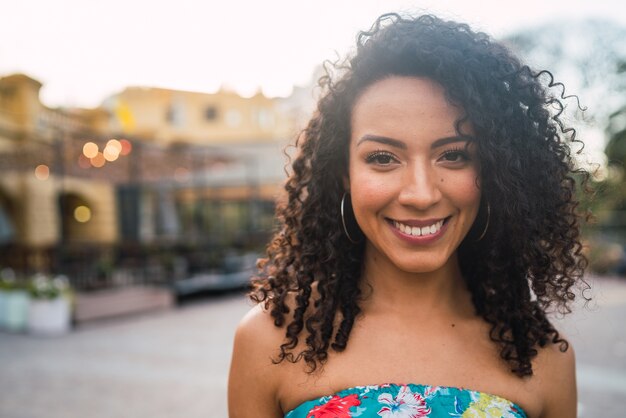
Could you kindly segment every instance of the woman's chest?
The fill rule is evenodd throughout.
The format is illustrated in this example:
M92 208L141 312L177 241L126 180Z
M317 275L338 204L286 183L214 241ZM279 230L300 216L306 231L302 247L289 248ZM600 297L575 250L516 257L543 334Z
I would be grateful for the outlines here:
M312 374L307 374L301 364L292 365L281 389L281 404L287 412L304 401L335 393L345 389L363 385L398 384L416 384L469 389L482 393L496 395L520 405L531 418L539 416L541 409L541 398L533 390L529 379L520 379L509 371L508 364L500 359L498 348L486 335L477 335L475 330L434 330L425 326L411 332L403 327L384 329L374 326L366 328L355 326L346 351L339 353L330 351L328 360L322 368Z

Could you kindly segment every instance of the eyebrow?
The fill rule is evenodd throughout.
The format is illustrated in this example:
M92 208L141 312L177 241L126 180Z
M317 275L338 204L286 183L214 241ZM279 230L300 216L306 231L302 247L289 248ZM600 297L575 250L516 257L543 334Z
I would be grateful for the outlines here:
M407 144L399 140L383 136L365 134L357 143L357 146L364 142L369 141L375 142L395 147L400 149L407 150ZM450 143L461 142L470 142L476 140L470 136L452 136L450 137L446 137L435 140L431 145L432 149L446 145Z
M365 134L357 143L357 146L364 142L368 141L375 142L387 145L406 150L408 146L403 142L398 140L382 136Z

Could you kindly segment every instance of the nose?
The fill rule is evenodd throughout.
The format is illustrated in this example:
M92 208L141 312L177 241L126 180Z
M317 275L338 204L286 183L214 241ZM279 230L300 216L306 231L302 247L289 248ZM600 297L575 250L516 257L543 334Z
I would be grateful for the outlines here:
M403 176L401 188L398 198L399 203L406 206L410 206L420 210L426 210L441 200L442 196L440 188L440 180L431 166L427 163L416 163L408 166Z

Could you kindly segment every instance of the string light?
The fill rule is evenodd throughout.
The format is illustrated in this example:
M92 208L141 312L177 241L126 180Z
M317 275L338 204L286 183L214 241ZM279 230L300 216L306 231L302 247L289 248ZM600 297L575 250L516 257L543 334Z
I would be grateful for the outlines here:
M81 206L77 206L74 210L74 218L77 222L81 223L85 223L89 221L91 218L91 211L89 207L82 205Z
M87 169L91 167L91 163L89 158L87 158L84 154L80 154L78 158L78 165L83 169Z
M107 145L103 152L103 156L107 161L112 162L118 159L119 155L119 150L115 147L108 144Z
M120 155L125 156L131 153L132 149L132 145L131 142L125 139L120 139L122 140L119 140L121 146Z
M104 166L106 162L104 155L100 152L98 152L97 155L90 159L92 166L99 168Z
M49 177L50 172L48 166L44 164L39 164L35 169L35 177L39 180L47 180Z
M98 145L93 142L88 142L84 144L83 149L83 153L86 157L91 159L92 158L96 157L99 151L98 146Z

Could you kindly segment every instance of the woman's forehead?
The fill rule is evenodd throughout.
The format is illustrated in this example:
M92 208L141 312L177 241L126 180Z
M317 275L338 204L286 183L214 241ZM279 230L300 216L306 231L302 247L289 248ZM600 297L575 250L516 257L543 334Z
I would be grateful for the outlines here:
M461 108L450 103L440 85L426 78L408 77L390 77L372 84L360 96L354 105L351 117L352 139L359 139L366 135L375 135L399 139L420 138L424 136L434 139L454 137L460 134L471 135L472 131L468 123L461 124L462 133L457 131L457 122L463 118L464 113Z

